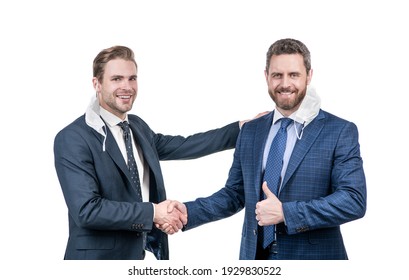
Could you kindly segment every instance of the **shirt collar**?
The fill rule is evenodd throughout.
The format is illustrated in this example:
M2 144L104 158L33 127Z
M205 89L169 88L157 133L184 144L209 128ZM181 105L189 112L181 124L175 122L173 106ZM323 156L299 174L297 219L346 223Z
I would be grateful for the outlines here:
M283 118L284 118L286 117L282 115L280 111L276 109L274 110L273 123L274 124L276 124L276 122ZM295 116L297 112L296 110L295 112L291 114L288 118L293 119L291 120L295 120Z
M123 120L118 117L110 112L106 110L102 107L100 105L100 116L102 117L109 127L114 127L119 123L123 121L128 121L128 116L127 114L124 120Z

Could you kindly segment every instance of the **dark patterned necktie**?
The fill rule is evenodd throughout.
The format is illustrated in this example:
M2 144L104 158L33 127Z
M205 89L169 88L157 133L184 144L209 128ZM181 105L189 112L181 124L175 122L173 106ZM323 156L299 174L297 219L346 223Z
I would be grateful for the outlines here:
M281 118L281 125L279 130L274 138L270 148L264 174L264 181L266 181L268 186L272 193L278 196L279 187L281 183L281 173L283 165L283 159L286 146L287 136L287 128L291 123L293 119L285 118ZM275 228L274 224L269 226L263 226L263 248L265 248L272 243L275 238L274 234L275 232ZM264 194L264 199L266 198Z
M118 124L122 129L126 148L128 169L131 177L132 184L136 190L140 201L142 201L141 187L140 182L138 171L132 147L132 140L130 132L130 128L128 123L129 122L125 121Z

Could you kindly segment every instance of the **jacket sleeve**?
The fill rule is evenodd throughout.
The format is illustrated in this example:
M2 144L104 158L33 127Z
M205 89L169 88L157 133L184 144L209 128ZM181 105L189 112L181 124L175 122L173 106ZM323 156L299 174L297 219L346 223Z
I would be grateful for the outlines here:
M316 198L306 201L301 201L283 202L283 209L285 217L287 232L291 234L322 228L338 226L344 223L363 217L366 210L366 183L365 178L358 140L358 131L355 125L349 122L345 124L338 138L336 147L333 156L333 163L330 180L330 184L329 188L330 192L327 196ZM315 170L316 176L320 176L318 170Z
M194 201L188 202L185 203L188 211L188 222L184 229L185 231L207 223L216 221L233 215L243 209L245 202L245 198L243 180L240 158L240 141L241 137L239 135L237 142L237 146L234 154L234 158L225 187L216 192L210 196L205 198L199 198Z
M238 122L234 122L221 128L208 131L207 132L199 133L187 137L179 136L172 136L160 134L155 134L154 138L155 144L158 154L160 160L167 160L190 159L198 158L204 156L221 151L234 148L240 130Z

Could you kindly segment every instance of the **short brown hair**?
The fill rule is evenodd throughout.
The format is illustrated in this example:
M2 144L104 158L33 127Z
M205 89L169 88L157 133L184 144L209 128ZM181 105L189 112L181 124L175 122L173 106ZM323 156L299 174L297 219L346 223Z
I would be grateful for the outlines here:
M129 48L124 46L113 46L113 47L102 50L95 58L93 62L93 77L97 78L99 82L102 82L103 76L104 75L105 65L111 60L118 59L118 58L134 62L137 68L137 64L135 60L133 51Z
M279 40L272 44L268 50L266 60L266 71L268 72L270 65L270 60L273 55L290 54L299 54L303 56L305 66L308 74L311 68L311 56L309 51L305 44L300 41L293 39L288 38Z

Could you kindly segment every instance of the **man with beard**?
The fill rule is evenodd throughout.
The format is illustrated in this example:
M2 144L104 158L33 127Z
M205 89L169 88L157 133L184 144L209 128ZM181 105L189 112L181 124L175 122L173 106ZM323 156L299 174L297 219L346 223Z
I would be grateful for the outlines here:
M85 114L66 127L57 134L54 145L55 166L68 209L69 229L69 236L64 259L144 259L146 251L150 251L159 259L169 259L167 235L156 228L153 224L170 224L173 232L179 231L186 222L186 215L177 211L168 214L165 189L159 160L192 159L234 147L239 133L239 123L235 122L224 127L186 137L165 135L156 133L139 117L128 113L131 109L137 95L137 66L132 49L122 46L116 46L101 51L94 59L93 68L93 84L96 94Z
M169 210L176 208L188 214L188 222L183 229L186 230L230 216L245 208L245 214L240 251L240 259L348 259L340 229L341 224L363 217L366 210L366 184L358 139L358 130L354 124L320 109L320 101L314 90L309 87L312 77L310 52L302 42L292 39L281 39L271 45L267 53L265 74L269 95L275 103L275 110L269 114L245 124L242 128L237 142L232 165L225 187L207 198L200 198L184 204L174 202L170 204ZM163 225L161 229L167 232L167 226Z

